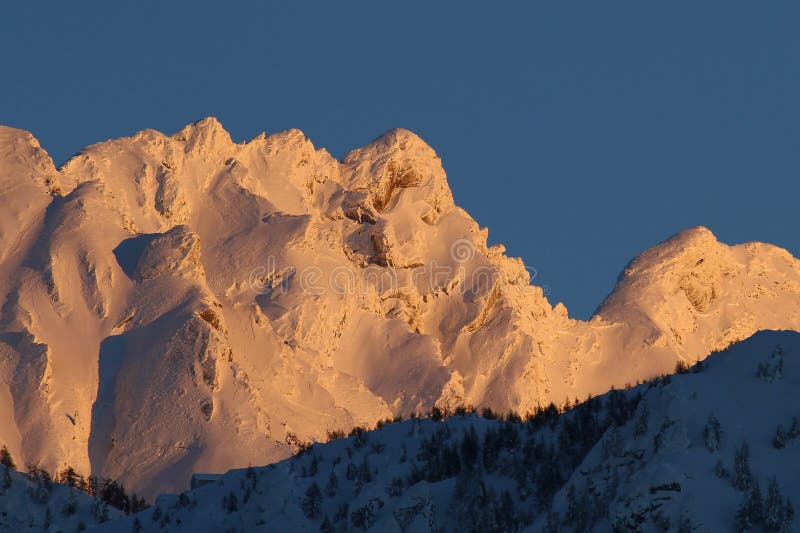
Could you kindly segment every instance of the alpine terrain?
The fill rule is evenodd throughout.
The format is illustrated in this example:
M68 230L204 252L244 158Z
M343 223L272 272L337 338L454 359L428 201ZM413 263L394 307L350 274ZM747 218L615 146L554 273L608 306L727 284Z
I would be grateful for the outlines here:
M215 119L208 117L170 136L152 130L86 147L58 169L30 132L0 126L0 440L17 460L52 472L66 468L102 479L112 479L151 499L158 493L185 490L193 472L220 472L283 460L310 441L326 441L328 433L433 410L451 413L464 405L526 415L551 402L560 405L672 372L763 330L800 330L800 261L784 250L761 242L727 246L702 227L685 230L633 259L590 321L571 319L564 304L551 305L520 260L505 256L502 245L487 246L487 232L454 203L439 156L415 134L398 128L337 160L295 129L236 143ZM564 521L571 487L575 498L590 498L611 483L591 474L607 467L618 478L604 520L654 520L653 497L662 493L631 474L646 469L666 487L660 513L676 524L706 486L724 487L720 477L686 480L682 468L705 468L716 452L730 471L730 455L752 429L753 463L778 460L756 449L755 440L764 438L758 413L740 426L734 411L723 411L721 387L733 397L753 362L732 363L719 354L710 372L681 376L669 386L621 392L628 413L613 426L598 425L599 444L589 442L558 471L570 485L548 484ZM319 475L345 477L350 461L358 468L370 448L386 441L369 464L395 461L403 435L420 436L406 447L407 463L392 466L404 486L435 474L408 471L425 438L460 444L470 426L482 443L488 431L504 431L501 422L468 418L441 423L416 421L386 427L348 456L355 443L343 440L254 474L252 493L267 476L271 485L290 483L317 456ZM381 494L375 520L440 524L448 493L417 483L391 500ZM291 521L332 519L342 495L325 497L309 519L296 504L296 493L318 478L309 474L277 503L254 503L230 520L280 521L253 508L289 513ZM497 501L518 510L532 479L515 480L510 467L497 474ZM728 439L719 451L698 453L698 427L713 407ZM226 476L221 489L244 505L245 472ZM367 504L367 492L382 493L384 476L378 489L360 492L348 481L353 497L346 517ZM628 435L647 405L651 420L637 441ZM716 516L727 516L736 494L725 485L724 509L708 508ZM681 408L703 410L695 418L671 425ZM189 499L205 505L222 497L210 489ZM474 483L473 477L437 477L429 483ZM784 492L792 472L771 468ZM598 420L609 415L609 395L597 412ZM797 385L797 375L787 373L782 386ZM524 523L546 520L531 510ZM622 436L637 446L605 442Z
M445 419L412 419L309 448L295 458L265 467L232 471L206 486L161 500L147 511L100 526L99 531L246 531L269 530L312 531L411 531L654 532L791 531L796 524L794 507L800 500L800 410L791 400L800 384L800 334L793 332L762 332L676 375L661 377L629 390L615 390L559 412L545 409L523 420L513 417L504 421L461 414Z

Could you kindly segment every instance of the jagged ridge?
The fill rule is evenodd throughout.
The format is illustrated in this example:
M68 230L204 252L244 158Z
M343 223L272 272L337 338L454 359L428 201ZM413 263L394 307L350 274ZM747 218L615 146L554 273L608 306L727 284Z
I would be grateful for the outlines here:
M0 439L18 456L54 469L67 463L82 471L121 480L128 488L147 494L182 487L193 470L219 471L287 456L297 442L324 438L328 430L363 425L394 415L465 404L525 412L545 403L597 393L671 370L678 360L691 362L761 329L797 329L800 324L800 262L780 248L757 243L727 247L702 228L683 232L635 259L591 322L570 319L562 303L552 307L521 261L505 256L502 246L487 247L487 232L454 203L437 153L411 132L395 129L338 162L295 129L235 144L216 119L204 119L169 137L153 130L87 147L57 171L30 133L0 127L0 190L9 209L0 214L0 399L12 408L0 413Z

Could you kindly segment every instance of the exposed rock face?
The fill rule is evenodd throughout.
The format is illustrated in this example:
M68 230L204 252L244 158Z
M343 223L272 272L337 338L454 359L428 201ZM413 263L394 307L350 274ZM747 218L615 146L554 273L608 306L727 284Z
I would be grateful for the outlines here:
M368 424L389 416L462 403L523 412L545 402L581 397L673 369L676 360L692 361L760 329L800 328L800 262L782 249L758 243L727 247L702 228L685 231L634 259L591 322L570 319L563 305L551 306L520 260L506 257L502 246L486 247L487 235L453 200L438 155L413 133L396 129L338 161L294 130L235 143L215 119L205 119L170 137L151 130L88 147L57 171L30 133L0 127L0 273L0 403L0 437L17 457L52 468L68 463L82 472L116 478L145 494L182 487L193 470L219 471L284 457L298 440L324 439L328 430Z

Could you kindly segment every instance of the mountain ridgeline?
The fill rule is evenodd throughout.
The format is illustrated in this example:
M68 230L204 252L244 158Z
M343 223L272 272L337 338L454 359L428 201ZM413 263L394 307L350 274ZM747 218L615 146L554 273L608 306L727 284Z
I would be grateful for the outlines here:
M393 130L338 161L295 129L236 143L215 119L203 119L170 136L151 130L89 146L58 169L29 132L0 127L0 381L0 438L23 464L35 463L52 472L66 467L111 480L149 498L160 492L184 489L192 472L214 472L277 461L293 454L303 442L324 440L329 432L436 409L451 412L463 405L524 414L566 398L584 398L673 371L677 364L691 364L760 330L800 329L800 262L784 250L761 242L726 246L704 227L685 230L634 259L590 321L571 319L563 303L552 306L520 260L505 256L502 245L487 246L487 232L454 203L439 156L411 131Z

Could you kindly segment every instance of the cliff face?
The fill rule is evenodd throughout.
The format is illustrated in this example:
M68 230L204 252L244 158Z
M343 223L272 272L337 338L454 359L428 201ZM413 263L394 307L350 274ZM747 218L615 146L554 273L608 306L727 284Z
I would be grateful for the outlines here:
M691 362L761 329L800 329L800 262L782 249L758 243L727 247L704 228L689 229L637 257L621 276L617 286L589 323L570 319L563 305L551 306L520 260L505 256L502 246L486 247L487 232L454 203L438 155L411 131L394 130L338 161L294 130L235 143L215 119L204 119L169 137L151 130L87 147L58 171L30 133L0 126L0 306L0 404L0 437L17 457L51 469L68 464L83 472L115 478L145 494L183 487L192 471L220 471L288 456L296 442L324 438L328 430L373 423L390 416L463 403L524 412L542 403L595 394L673 369L677 360Z

